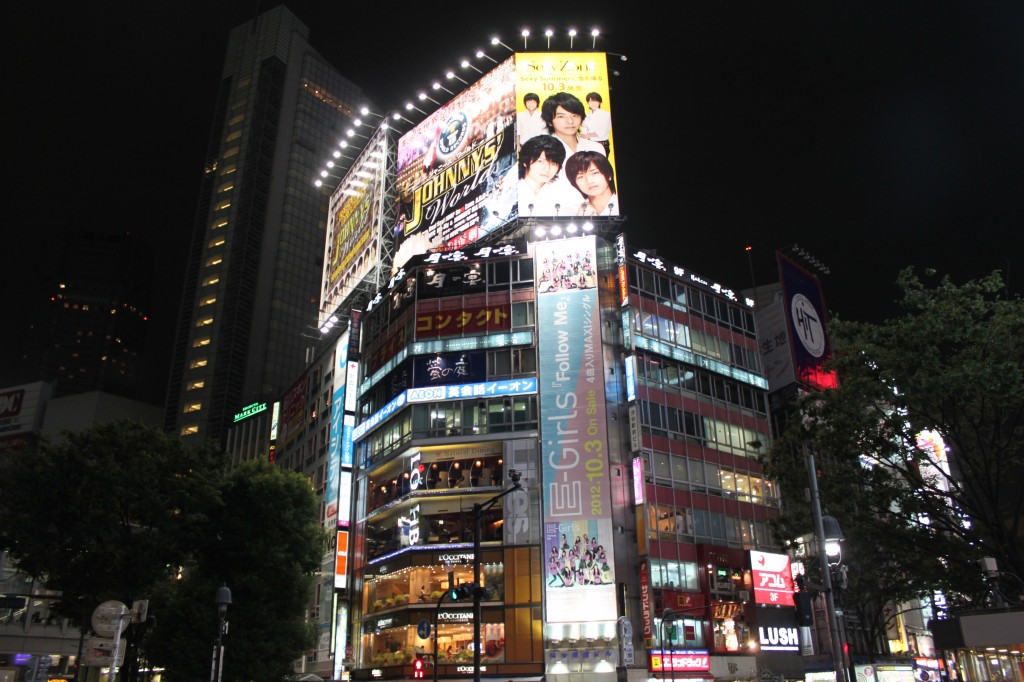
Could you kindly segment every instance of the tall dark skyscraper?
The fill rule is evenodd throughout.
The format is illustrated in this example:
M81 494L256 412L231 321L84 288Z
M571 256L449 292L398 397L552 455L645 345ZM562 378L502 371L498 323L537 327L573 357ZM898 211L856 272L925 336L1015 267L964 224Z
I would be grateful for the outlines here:
M166 427L186 439L223 441L233 413L257 399L278 399L307 365L307 349L314 344L323 257L328 197L312 184L327 149L335 146L365 103L361 90L343 77L308 44L309 29L281 5L230 31L192 238L168 388Z
M54 398L91 391L102 391L128 398L158 402L160 397L145 395L142 379L142 358L146 342L152 259L150 252L135 236L127 233L82 230L67 237L55 263L54 274L47 277L45 285L48 301L37 308L24 339L22 352L10 366L11 383L24 383L41 380L54 384Z

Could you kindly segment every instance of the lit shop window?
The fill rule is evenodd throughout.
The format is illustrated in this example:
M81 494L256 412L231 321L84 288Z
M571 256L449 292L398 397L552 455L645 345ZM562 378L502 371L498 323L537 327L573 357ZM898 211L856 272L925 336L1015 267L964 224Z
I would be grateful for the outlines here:
M208 345L212 342L210 337L201 337L196 339L193 343L193 347L203 347Z
M197 434L199 431L198 425L186 425L180 430L180 435L184 436Z
M195 412L200 410L202 406L201 402L195 402L186 405L183 411L184 413L188 413Z
M204 388L205 384L204 380L193 381L188 383L185 390L195 390L199 389Z
M190 369L196 369L201 368L207 366L208 362L206 358L198 358L192 361L189 366Z

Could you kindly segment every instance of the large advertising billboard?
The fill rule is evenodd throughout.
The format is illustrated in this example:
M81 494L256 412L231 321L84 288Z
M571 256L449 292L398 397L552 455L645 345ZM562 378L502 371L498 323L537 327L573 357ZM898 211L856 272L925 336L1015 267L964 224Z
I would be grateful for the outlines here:
M379 127L331 197L329 207L318 325L322 325L346 299L363 279L381 261L381 235L383 220L385 181L387 170L387 141L385 129Z
M616 185L611 107L606 54L597 52L585 53L516 53L516 108L518 163L516 171L519 213L521 217L619 216L620 212Z
M399 268L412 256L436 248L455 249L468 245L516 217L515 187L506 187L502 181L510 169L515 169L515 120L514 59L510 58L428 116L399 140L396 187L399 198L398 221L395 227L396 251L393 268Z
M398 220L395 226L396 248L393 272L414 256L432 250L462 249L519 217L619 216L620 212L616 185L611 106L606 53L526 52L507 59L427 117L399 140L397 166Z
M607 447L607 429L597 285L597 246L593 236L535 243L534 252L537 274L537 304L538 354L540 358L540 417L545 563L546 623L614 621L616 612L610 484Z

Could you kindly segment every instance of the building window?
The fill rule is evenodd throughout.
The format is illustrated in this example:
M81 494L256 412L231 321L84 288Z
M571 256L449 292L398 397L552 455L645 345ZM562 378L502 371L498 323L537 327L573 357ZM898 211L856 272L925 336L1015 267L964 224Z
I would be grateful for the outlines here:
M199 303L200 307L208 305L215 303L217 299L216 296L208 296L205 298L201 299Z
M195 412L200 410L202 406L201 402L188 403L184 408L183 413L188 413Z
M196 321L196 327L201 327L210 325L214 322L214 318L212 316L208 316L200 319Z
M180 435L184 436L197 434L199 431L198 425L186 425L180 430Z
M203 388L205 385L205 380L198 380L187 383L186 390L195 390Z
M189 366L189 369L195 369L205 367L208 362L204 356L203 358L198 358L192 361Z
M218 283L220 278L218 273L214 275L211 275L205 278L202 283L203 286L207 286L212 285Z
M211 342L211 337L198 337L193 343L193 347L201 347L209 345Z
M208 248L215 248L221 246L225 243L226 239L223 236L215 238L208 243Z

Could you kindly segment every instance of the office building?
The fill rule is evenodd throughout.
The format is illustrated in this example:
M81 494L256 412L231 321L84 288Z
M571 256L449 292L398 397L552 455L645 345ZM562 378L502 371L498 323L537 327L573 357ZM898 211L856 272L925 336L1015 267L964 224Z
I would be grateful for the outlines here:
M168 388L165 426L187 440L211 440L222 444L234 415L251 403L280 396L306 366L316 339L311 335L317 314L328 198L311 183L325 149L334 148L365 102L360 89L343 77L308 44L309 29L282 5L230 31L191 243Z
M46 299L38 308L24 338L22 352L8 370L15 382L45 381L52 384L55 397L96 391L157 403L162 397L147 395L143 382L143 360L147 341L152 259L150 251L132 233L95 230L80 230L71 234L60 246L53 273L46 278Z
M631 243L621 221L614 179L614 132L608 149L546 138L516 151L515 114L526 92L599 92L613 119L604 53L516 53L397 139L397 147L355 163L335 191L329 217L320 317L321 329L349 320L329 363L318 359L283 398L275 446L279 464L293 468L312 466L317 484L324 481L324 523L337 525L336 612L319 616L320 625L334 624L326 656L334 655L332 678L399 679L422 676L592 682L656 677L750 679L768 667L801 677L789 562L768 535L768 521L779 513L778 491L762 472L757 458L770 444L766 391L751 303L727 288ZM346 296L376 240L391 254L391 276L358 311ZM572 178L592 176L587 188L520 187L542 151ZM558 101L579 126L584 109L560 94ZM393 184L368 179L384 160ZM400 207L378 221L378 206ZM318 675L326 676L329 661L318 658Z

